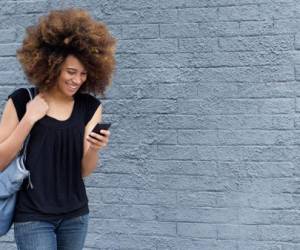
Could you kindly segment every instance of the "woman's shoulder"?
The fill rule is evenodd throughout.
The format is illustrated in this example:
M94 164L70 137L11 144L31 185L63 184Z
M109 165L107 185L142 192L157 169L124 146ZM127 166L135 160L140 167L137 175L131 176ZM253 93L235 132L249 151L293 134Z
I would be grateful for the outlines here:
M93 116L95 112L101 103L101 102L97 97L92 95L88 93L78 93L78 98L82 101L79 101L83 104L84 116L85 124L87 124Z
M98 106L101 102L99 98L89 93L78 93L77 95L78 99L85 104L89 105L90 104L98 104Z
M26 111L26 103L30 100L30 96L27 88L23 87L25 88L18 88L14 90L8 95L7 100L11 98L15 107L19 119L20 121ZM29 88L32 94L34 92L32 92L34 88Z
M8 95L7 99L11 98L15 101L25 101L25 102L29 100L30 98L28 90L30 90L32 94L33 92L34 87L33 89L33 87L29 88L21 87L22 88L18 88L14 90Z

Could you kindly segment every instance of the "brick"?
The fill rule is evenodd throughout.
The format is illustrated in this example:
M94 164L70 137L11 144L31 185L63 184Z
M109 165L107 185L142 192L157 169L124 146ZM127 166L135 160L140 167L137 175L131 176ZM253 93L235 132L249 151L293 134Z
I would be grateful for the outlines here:
M255 145L288 145L293 144L294 138L294 134L290 131L275 131L269 130L267 131L261 130L259 131L218 131L218 137L220 145ZM192 138L198 137L196 133L193 133L193 137L190 132L187 137ZM189 144L189 139L185 142ZM191 144L195 141L190 141Z
M219 20L229 21L256 20L262 20L260 10L258 5L245 5L243 6L236 6L220 7L218 12Z
M213 52L206 52L196 51L192 53L190 52L175 53L164 53L159 55L155 54L131 54L121 53L117 58L120 64L120 68L148 68L146 67L157 68L161 67L166 68L183 67L190 68L209 67L232 66L256 66L260 65L264 66L271 65L287 64L293 61L300 63L298 52L280 51L274 53L266 51L261 51L257 52L253 51Z
M297 33L295 36L295 45L294 45L296 50L300 50L300 33Z
M275 241L290 242L294 240L295 238L294 234L295 230L295 228L291 226L284 226L270 225L266 225L264 226L260 226L262 232L261 239L268 241Z
M278 195L272 194L274 195L262 195L258 196L256 195L249 200L250 206L251 208L264 209L294 209L295 207L294 200L291 195Z
M107 99L132 99L137 98L139 99L144 98L148 99L153 98L157 98L159 90L159 89L158 85L154 83L155 84L142 84L138 86L134 85L117 85L119 86L114 85L112 88L107 91L107 96L106 94Z
M118 100L118 101L114 103L115 105L110 104L113 102L110 100L108 100L105 102L106 108L107 113L115 113L132 112L126 107L132 107L132 100L121 100L123 101Z
M177 22L177 11L175 10L169 9L171 10L162 10L160 9L156 10L149 9L147 10L143 10L139 11L140 16L139 21L139 23L151 23L155 24L166 23L172 23Z
M155 220L155 213L153 207L148 205L128 205L106 204L90 204L89 209L90 207L90 211L94 218L113 219L117 219L121 220L124 219L141 220L139 221L145 220L149 221L150 220Z
M300 53L298 49L297 51L296 48L294 51L290 53L290 62L294 64L295 65L296 65L300 64L300 60L299 57Z
M160 84L159 86L158 93L159 91L158 96L161 98L168 98L172 99L183 98L197 98L197 85L188 83L189 84L182 83L180 84Z
M136 143L157 144L173 144L173 145L177 144L177 134L176 130L144 130L144 132L143 137L140 137L139 131L133 131L133 132L129 134L128 131L123 129L124 130L118 130L118 133L114 135L113 141L116 143Z
M0 13L3 15L10 15L15 14L16 4L16 2L12 1L1 1L0 4Z
M11 44L0 44L0 56L16 56L16 50L19 46L19 44L13 44L9 43Z
M159 117L158 122L160 128L175 128L196 129L203 128L210 129L216 128L223 129L229 129L227 128L236 129L290 129L294 127L294 117L287 115L251 115L247 114L245 115L241 114L237 115L201 115L201 118L197 115L187 115L185 114L181 115L175 114L177 115L167 115ZM300 120L299 116L297 120Z
M0 246L7 250L17 250L17 247L15 243L11 242L2 242L1 241Z
M98 12L98 18L111 25L131 24L139 23L141 17L136 11L132 10L118 10L118 15L111 15L111 13L105 13ZM100 13L102 14L100 15L99 15Z
M16 27L16 19L14 15L0 15L0 28L3 29L12 29L12 27Z
M163 190L165 191L154 189L156 190L139 190L135 189L113 188L102 188L101 190L103 203L109 204L113 204L134 205L132 204L141 205L152 205L163 206L170 205L172 206L176 204L176 191L170 191Z
M145 24L141 25L123 25L122 30L123 34L122 38L124 39L128 39L147 38L158 38L159 36L159 26L155 24Z
M181 160L183 161L175 160L147 160L143 162L143 166L146 172L152 173L155 174L167 174L171 172L171 173L181 175L196 175L213 176L217 176L217 166L215 162L197 161L193 161Z
M217 131L201 130L180 130L178 133L178 144L193 145L215 145L219 143L218 133Z
M277 34L294 34L298 32L299 20L297 19L275 19L274 21L273 19L274 25L274 30L276 33Z
M156 186L162 189L175 190L179 190L208 191L223 191L227 189L227 188L236 189L236 185L233 180L227 178L225 179L221 178L217 179L214 177L200 176L166 175L159 175L154 177L150 185Z
M159 0L154 0L150 1L144 0L137 2L133 0L120 0L120 8L125 9L134 9L132 10L147 8L152 8L157 9L159 6Z
M295 67L295 78L298 82L300 79L300 64L296 64Z
M132 234L147 235L155 235L160 236L158 235L172 236L176 235L176 227L175 223L167 222L158 222L144 221L142 222L126 220L119 221L121 220L105 219L92 219L89 223L92 229L91 232L104 234L102 233L127 233L129 229Z
M161 159L168 160L174 159L179 160L192 160L196 154L197 151L195 147L189 146L181 146L173 145L175 146L163 145L158 145L158 150L155 154L154 152L154 159L158 159L163 160Z
M151 154L153 154L155 150L155 146L151 145L137 145L136 143L132 144L125 145L116 143L111 143L110 148L110 150L107 149L103 149L102 152L101 157L106 158L115 158L113 157L120 158L133 159L133 160L146 158L147 157ZM120 149L116 151L112 151L116 148Z
M196 7L206 7L208 3L208 1L195 1L179 0L175 0L173 1L160 1L160 7L164 9L179 8Z
M173 1L161 1L160 3L160 7L169 9L170 8L189 8L208 7L228 6L232 5L239 4L239 0L213 0L215 1L207 0L196 1L190 0L175 0Z
M274 28L274 23L272 20L269 20L265 21L241 21L240 26L240 34L243 35L247 36L252 35L271 35L281 33L286 33L286 30L279 30L281 29L276 30L275 26Z
M197 37L201 35L198 24L194 23L185 23L183 24L161 24L160 27L160 36L163 38L168 38L181 37L179 38L186 37Z
M14 243L13 245L15 239L14 236L14 225L12 225L11 229L8 231L6 235L1 236L1 240L7 243L8 250L9 249L16 249L12 247L14 247ZM0 244L2 247L1 243Z
M258 228L258 226L254 225L255 226L250 226L232 225L219 225L217 226L218 238L223 240L225 239L229 240L228 239L234 240L239 239L245 240L246 239L255 239L255 240L259 239L259 234L261 233L257 230Z
M215 207L217 206L217 202L218 194L217 194L210 192L200 192L182 191L178 191L177 194L177 204L182 207Z
M16 4L16 14L25 13L39 13L46 12L48 7L48 1L42 0L43 1L38 1L34 0L36 1L17 1Z
M87 249L95 249L99 248L100 245L102 249L121 249L119 248L128 249L137 249L148 250L152 248L152 249L156 247L156 237L136 235L131 234L127 233L106 233L108 232L98 233L90 232L87 234L86 247L92 247Z
M283 81L292 81L295 79L294 70L291 66L256 66L252 67L222 67L200 68L181 68L174 73L171 78L172 82L177 81L192 82L196 81L217 82L223 81L224 82L255 82L260 83L268 81L282 82ZM168 72L167 68L165 71Z
M16 31L13 29L0 29L1 36L0 39L0 43L10 43L15 41L16 37Z
M136 108L136 111L142 113L175 113L177 109L177 105L175 100L164 100L150 99L146 100L140 100Z
M268 178L291 177L294 175L295 167L291 162L242 162L238 163L226 162L221 162L218 164L219 174L221 175L230 177L254 177L258 178L261 177Z
M159 220L164 221L190 222L195 223L195 222L212 224L219 223L233 223L237 221L237 213L234 209L222 208L178 208L166 207L162 207L158 209L158 216Z
M140 69L141 68L136 69L132 68L134 69L120 69L116 75L115 76L115 80L119 82L119 84L133 84L149 83L167 82L165 83L171 82L175 82L178 78L178 70L173 68L164 68L150 69L146 68Z
M49 7L53 9L56 7L54 6L58 6L62 7L63 5L63 3L59 0L53 0L49 3Z
M294 229L291 227L285 227L281 226L280 228L276 226L262 225L233 226L229 225L231 226L225 226L219 231L221 239L228 239L226 238L232 239L241 238L244 240L257 240L255 241L263 240L268 241L266 240L273 241L290 241L293 239L293 235ZM221 234L224 230L225 234Z
M253 208L248 207L246 208L242 208L239 213L239 217L241 221L242 224L249 225L271 224L275 222L275 216L276 210L264 210Z
M159 54L147 54L141 53L137 54L133 53L128 53L124 52L116 55L117 62L119 63L119 68L131 68L129 69L138 68L149 68L158 67L162 64L159 63Z
M269 242L253 241L253 245L250 246L249 243L249 241L245 240L247 241L242 241L238 243L238 246L243 249L248 250L279 250L280 248L288 250L293 250L290 248L285 248L286 245L282 245L285 243L271 242Z
M178 44L177 40L173 39L150 39L145 41L141 40L123 40L119 42L119 46L118 48L119 52L134 53L149 53L170 52L176 52L178 49Z
M22 34L21 32L20 36L21 34L24 39L24 33L23 31L29 26L34 25L38 22L39 18L42 14L32 13L34 14L28 13L19 13L13 16L16 20L13 21L15 22L18 29L23 28L22 30ZM19 21L20 19L21 21L21 22Z
M186 9L179 9L178 12L178 21L181 22L187 23L191 22L199 22L216 21L217 19L217 8L188 8Z
M193 53L187 52L178 54L170 53L163 54L159 55L159 58L155 58L156 62L156 66L151 60L154 60L154 56L150 56L144 55L145 62L137 62L134 67L143 67L147 65L150 67L163 67L168 68L175 67L198 68L218 67L245 66L256 66L260 65L263 66L272 65L287 64L293 61L300 63L299 57L298 53L286 51L279 51L276 53L265 51L254 52L246 51L215 52L208 52L202 53L201 51L197 51ZM139 60L141 56L137 55L135 59L133 59L133 55L128 55L126 59L127 59L129 64L134 63L133 60ZM248 86L246 85L244 88Z
M102 158L100 163L98 167L95 169L95 173L110 173L117 172L121 174L123 173L126 174L133 174L139 171L141 163L136 159L122 159Z
M266 3L264 4L278 3L285 4L283 3L288 4L293 3L293 0L285 0L287 1L283 0L239 0L239 4L243 5L244 4L261 4Z
M249 205L248 196L244 193L240 192L237 190L231 190L230 192L226 192L226 191L217 193L216 196L216 206L214 207L221 208L226 208L230 207L235 208L240 207L238 208L249 207Z
M275 161L288 161L292 160L293 156L293 147L279 146L274 147L270 146L224 146L218 148L218 159L224 161L233 161L234 159L238 160L249 161L259 161L263 160L270 161L270 160ZM199 146L198 148L204 148Z
M226 100L214 98L208 98L205 100L200 100L180 101L178 104L179 109L178 112L182 114L229 114L279 114L285 114L293 112L294 105L294 101L290 98L282 99L281 98L275 99L262 99L258 100L252 99L226 99Z
M188 52L186 51L193 52L199 52L197 51L206 52L210 52L214 51L217 47L217 40L215 39L197 39L187 38L185 39L180 39L179 42L179 51L182 52Z
M159 249L173 249L178 250L183 249L196 250L200 249L211 250L239 250L237 249L237 245L235 242L231 241L218 240L218 241L211 239L200 239L202 240L184 238L180 238L178 239L163 239L159 241Z
M283 225L297 225L299 222L299 211L293 211L281 209L282 210L275 210L271 211L272 213L272 222L276 224Z
M299 112L300 110L300 98L296 98L296 112Z
M225 38L220 38L219 43L220 41L220 46L221 50L228 51L258 51L262 50L265 51L274 50L278 51L285 50L291 50L293 49L293 45L294 39L292 35L279 35L277 36L257 36L253 37Z
M0 57L0 71L8 71L14 68L16 69L20 69L20 65L18 63L15 57Z
M26 82L25 77L21 72L8 71L4 72L5 71L1 71L0 74L0 84L24 84Z
M202 37L219 37L234 36L241 35L239 22L233 21L234 22L228 21L224 22L203 22L199 23L199 36Z
M221 82L215 83L199 83L198 88L198 94L199 98L209 97L232 98L268 98L277 97L279 98L283 96L289 97L293 97L296 91L296 84L287 82L267 83L260 83L258 84L254 83L250 83L246 84L237 82L229 83L225 85Z
M177 223L177 234L180 236L199 238L216 238L217 236L217 230L215 225L208 225L197 223Z
M289 193L295 193L295 194L299 193L300 189L298 188L299 184L300 183L298 178L277 178L272 180L272 193L276 194Z
M263 10L261 12L263 17L266 19L292 19L297 16L298 4L294 5L296 4L292 2L282 2L278 1L280 2L266 3L268 4L263 4L259 7Z
M108 28L109 30L112 35L113 36L117 38L117 39L122 38L122 25L108 25Z

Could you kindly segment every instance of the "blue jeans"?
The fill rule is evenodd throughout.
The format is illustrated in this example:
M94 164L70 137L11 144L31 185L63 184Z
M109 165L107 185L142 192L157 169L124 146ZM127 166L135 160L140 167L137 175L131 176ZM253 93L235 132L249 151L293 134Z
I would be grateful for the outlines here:
M88 225L89 218L89 214L69 219L63 219L52 222L40 221L33 221L17 223L14 223L14 233L17 246L19 250L82 250L84 246L84 242L86 237Z

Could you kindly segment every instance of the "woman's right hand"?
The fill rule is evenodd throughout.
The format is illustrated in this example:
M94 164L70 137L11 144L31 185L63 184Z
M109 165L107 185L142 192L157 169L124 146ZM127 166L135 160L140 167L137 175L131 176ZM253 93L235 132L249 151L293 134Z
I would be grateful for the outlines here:
M26 110L25 117L33 124L45 116L49 108L48 104L45 99L42 93L37 94L32 100L28 102L26 106Z

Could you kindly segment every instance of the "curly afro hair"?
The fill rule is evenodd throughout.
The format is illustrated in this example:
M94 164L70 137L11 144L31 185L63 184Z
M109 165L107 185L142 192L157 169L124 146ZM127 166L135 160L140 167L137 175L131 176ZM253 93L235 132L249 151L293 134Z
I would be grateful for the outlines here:
M28 79L32 84L43 90L47 90L54 86L60 73L61 67L66 57L70 54L74 55L84 66L87 71L87 80L80 88L79 92L90 92L96 94L104 94L106 87L110 85L115 67L115 49L116 39L112 37L105 24L94 20L90 17L87 11L80 9L53 10L46 16L41 17L37 25L26 28L26 35L21 48L17 50L17 56Z

